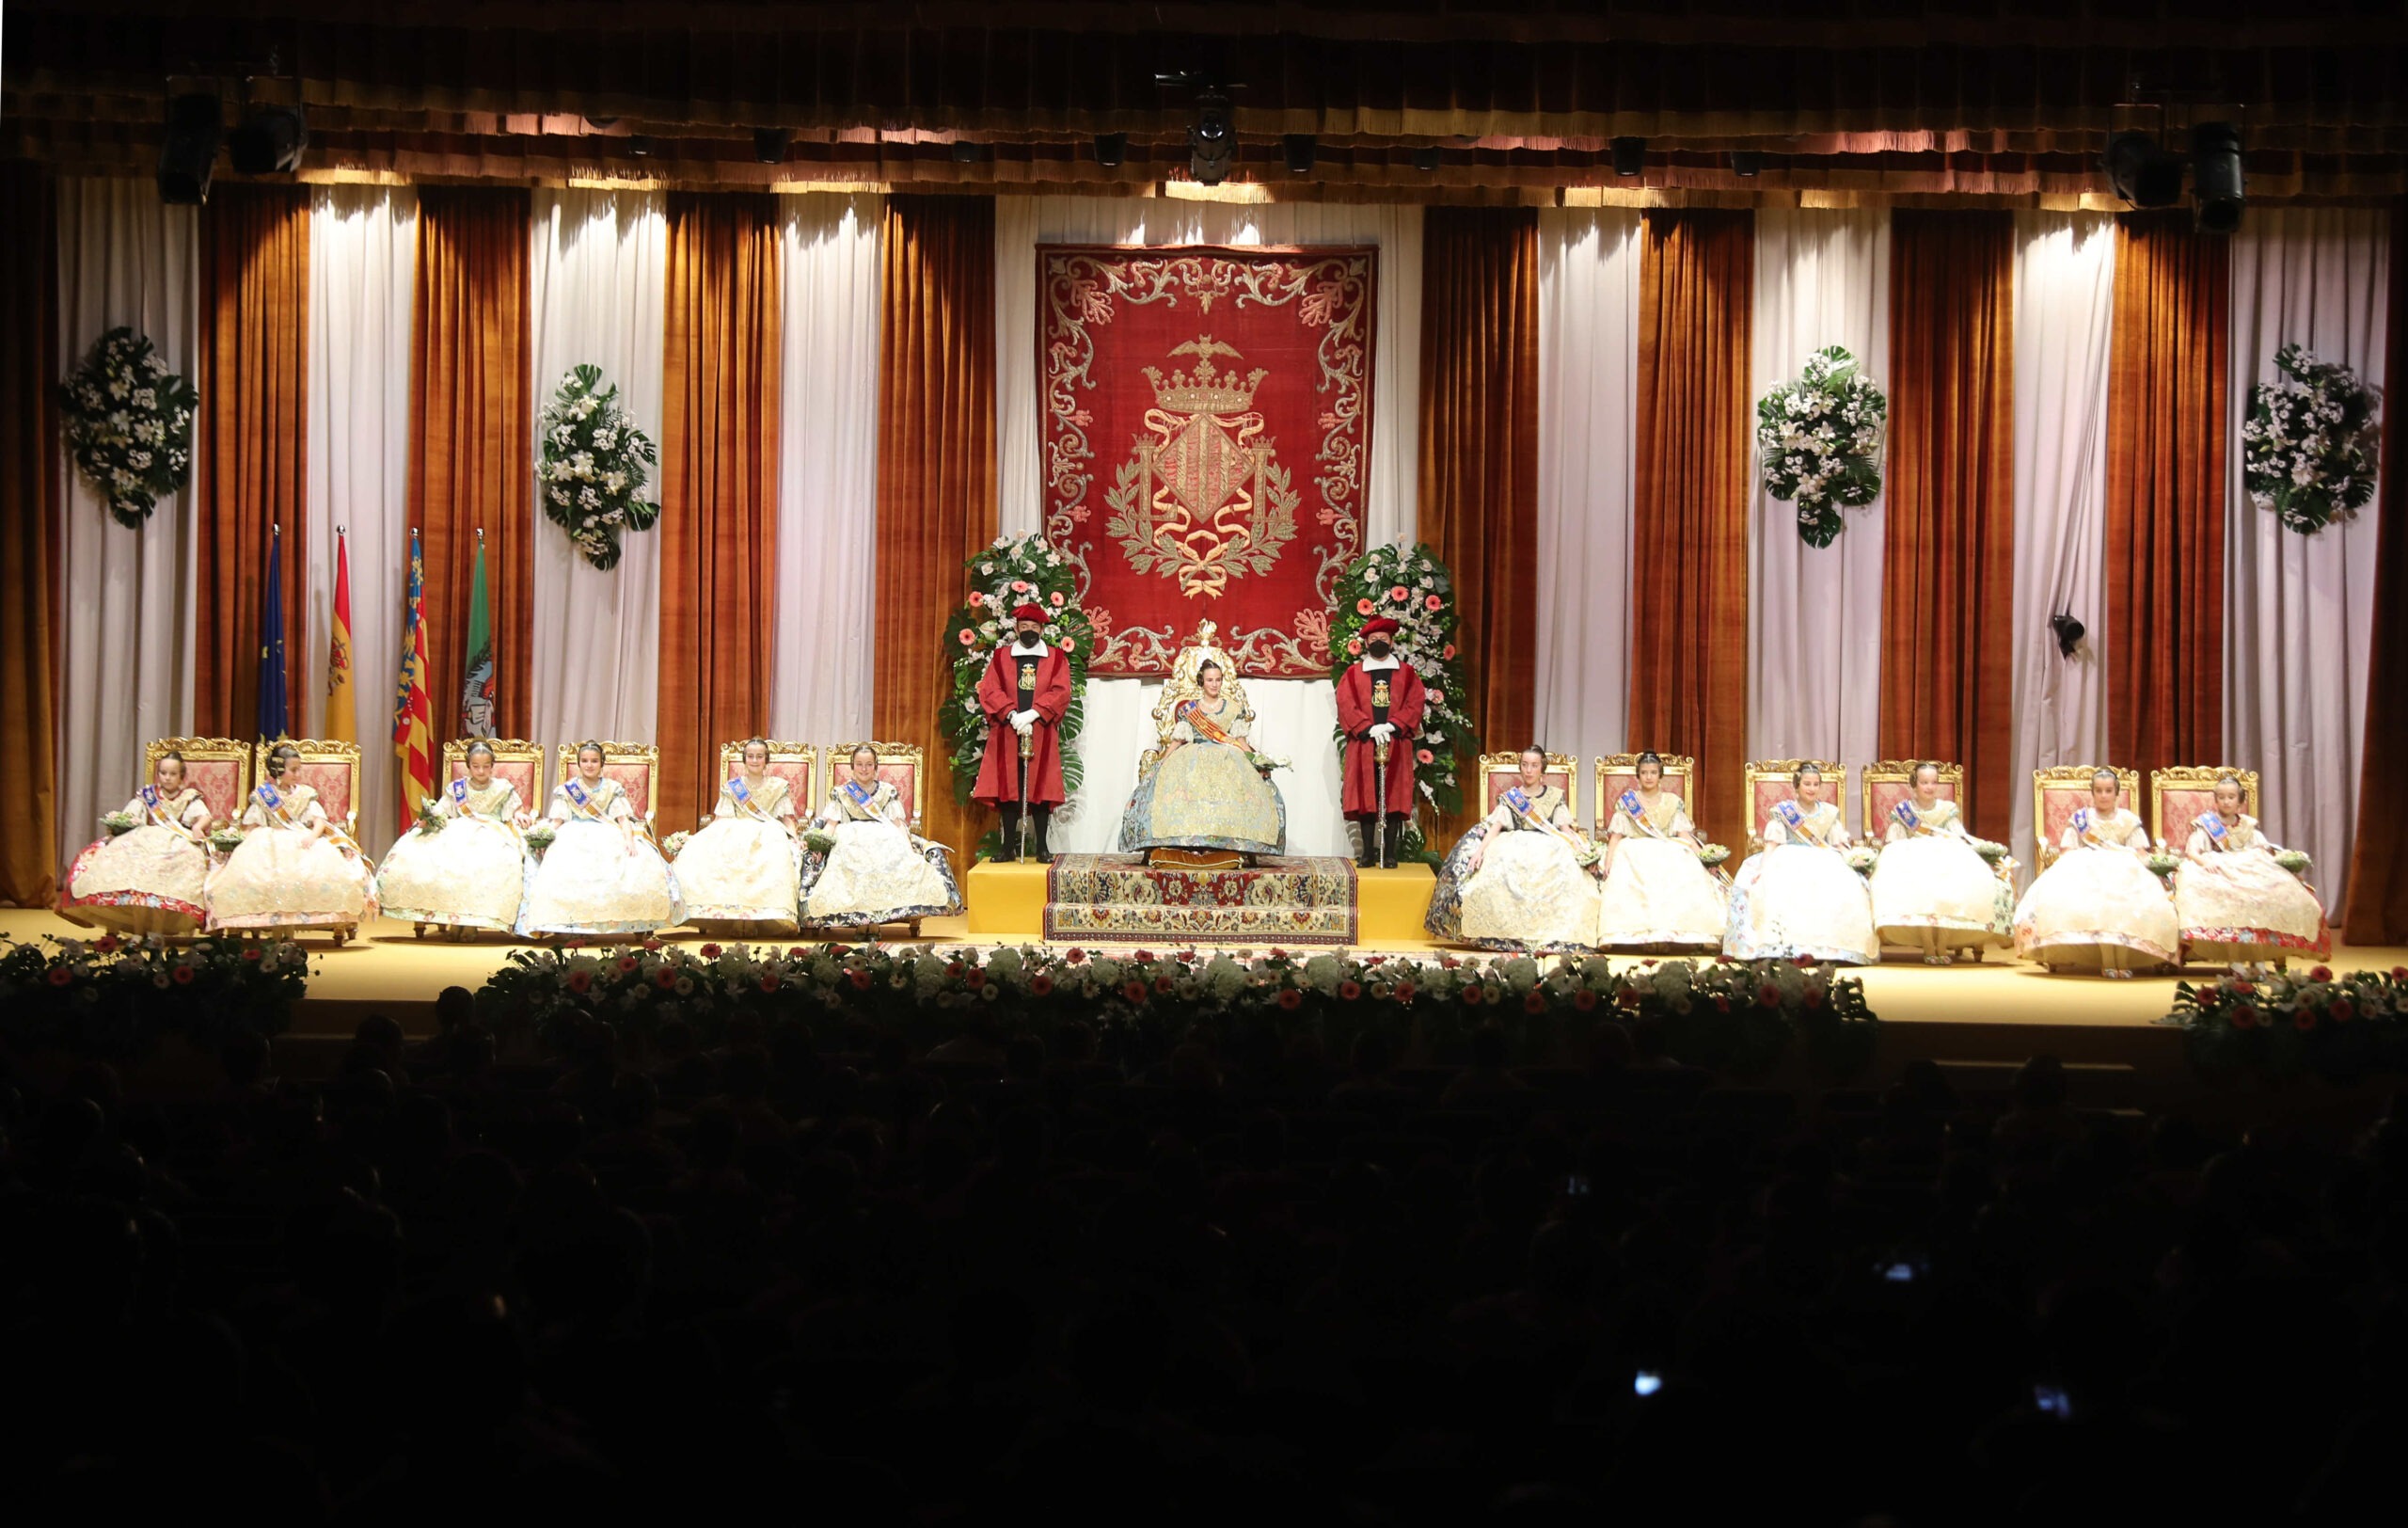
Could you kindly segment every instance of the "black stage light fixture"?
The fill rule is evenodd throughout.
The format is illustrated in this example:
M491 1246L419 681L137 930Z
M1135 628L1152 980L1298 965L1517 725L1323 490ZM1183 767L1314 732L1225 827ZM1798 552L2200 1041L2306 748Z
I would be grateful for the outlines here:
M1284 135L1283 140L1287 167L1290 173L1296 175L1308 175L1314 170L1317 155L1317 136L1309 134L1290 134Z
M1622 177L1636 177L1643 174L1648 139L1641 136L1616 136L1609 141L1615 175Z
M992 158L990 146L976 141L958 139L952 143L950 151L952 161L961 164L971 164L983 162Z
M296 104L253 107L226 139L231 167L238 173L247 175L287 174L296 170L309 140L303 108Z
M1191 176L1198 184L1219 185L1227 179L1233 163L1235 141L1229 117L1229 98L1226 92L1216 88L1200 88L1196 97L1196 118L1188 134L1191 154Z
M1093 149L1097 163L1103 167L1118 167L1125 163L1128 137L1127 133L1116 133L1096 134L1093 138Z
M2086 631L2083 624L2067 612L2052 613L2049 623L2063 659L2071 660L2076 656L2078 645Z
M2245 196L2239 128L2229 121L2213 121L2195 125L2193 136L2193 191L2195 230L2206 233L2229 234L2238 231L2244 208Z
M2182 158L2162 149L2153 137L2144 133L2127 132L2112 137L2100 160L2116 196L2135 208L2161 208L2174 205L2179 199L2183 167Z
M763 127L752 130L756 162L771 165L781 164L785 160L793 136L792 129L778 127Z
M158 185L162 202L175 205L205 204L222 133L222 105L217 93L193 91L169 96L166 104L166 120L157 169Z
M1417 169L1426 172L1434 172L1439 168L1442 161L1442 151L1434 145L1415 150L1413 156L1413 162Z
M1729 157L1731 169L1735 176L1742 178L1755 178L1761 171L1763 156L1759 151L1732 151Z
M627 152L634 157L649 157L655 151L655 141L651 136L643 135L630 135L626 140Z

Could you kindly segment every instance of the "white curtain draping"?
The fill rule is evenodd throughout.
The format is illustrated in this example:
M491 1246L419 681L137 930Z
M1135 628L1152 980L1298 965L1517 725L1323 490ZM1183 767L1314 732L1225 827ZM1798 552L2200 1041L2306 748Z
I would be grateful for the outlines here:
M1543 745L1584 762L1626 747L1631 601L1628 567L1631 541L1642 218L1634 209L1540 212L1538 545L1535 731ZM1587 818L1594 803L1581 802L1575 814Z
M62 442L63 514L57 748L58 845L63 866L98 836L97 814L122 804L141 783L142 748L150 739L188 733L195 714L196 496L190 487L159 501L141 530L120 527L66 458ZM59 344L63 364L75 367L107 330L122 325L148 338L169 368L198 384L198 220L195 208L164 206L148 180L64 179L58 183ZM196 459L203 444L195 426Z
M996 272L999 527L1006 535L1036 532L1042 524L1038 459L1036 247L1041 243L1288 245L1377 245L1380 252L1375 324L1370 463L1364 532L1367 547L1413 535L1417 523L1422 212L1416 206L1321 203L1233 204L1149 199L1004 198L997 201ZM1251 679L1245 689L1258 714L1261 750L1296 760L1275 777L1288 805L1290 852L1315 855L1351 852L1339 801L1333 687L1326 681ZM1099 852L1116 846L1121 808L1133 786L1136 755L1153 740L1148 714L1160 698L1158 682L1114 679L1090 681L1080 742L1087 778L1059 819L1052 846L1058 851Z
M2256 383L2276 380L2275 354L2285 343L2300 342L2319 359L2346 365L2380 395L2385 384L2388 237L2386 214L2375 209L2254 208L2231 244L2230 385L2228 389L2224 762L2260 771L2262 820L2271 837L2313 855L2312 878L2339 922L2357 813L2378 527L2371 508L2306 537L2283 528L2273 512L2258 508L2246 493L2242 433Z
M782 237L784 243L776 588L769 736L827 745L868 737L871 717L878 435L879 323L881 301L881 197L813 195L781 197Z
M2015 737L2011 851L2021 865L2020 880L2027 885L2035 870L2032 771L2055 765L2105 762L2105 694L2100 652L2105 618L2105 445L2114 279L2115 219L2102 214L2029 213L2017 215L2014 308L2014 641L2012 673ZM2072 614L2088 631L2072 660L2061 656L2049 618L2059 611Z
M662 427L667 225L662 196L630 191L538 190L533 193L531 250L531 406L540 412L568 371L584 362L597 365L642 430L657 444ZM656 737L659 650L658 530L622 536L622 560L609 572L593 568L539 508L532 530L531 676L534 741L548 746L590 737L643 742Z
M317 188L312 195L307 382L309 390L306 454L309 570L306 604L307 680L302 709L310 736L328 736L326 682L336 568L336 530L347 532L351 584L350 619L354 733L362 750L358 833L371 855L382 854L397 833L397 765L391 742L393 704L407 583L407 460L417 200L411 188L342 185Z
M1813 549L1798 534L1796 506L1767 498L1757 480L1751 516L1749 753L1752 758L1821 757L1855 769L1877 756L1885 502L1844 510L1846 527L1829 548ZM1890 219L1886 209L1830 211L1763 209L1756 217L1751 382L1752 399L1798 374L1812 353L1833 344L1846 346L1871 379L1889 391ZM1844 793L1843 809L1852 827L1861 813L1857 790Z

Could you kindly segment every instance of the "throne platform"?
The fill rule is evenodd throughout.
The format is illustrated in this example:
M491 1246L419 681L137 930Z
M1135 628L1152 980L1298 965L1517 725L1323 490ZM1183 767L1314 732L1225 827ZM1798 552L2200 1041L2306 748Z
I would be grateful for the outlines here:
M1248 867L1224 871L1149 864L1142 853L1061 854L1051 864L981 862L971 868L966 888L968 933L977 940L1172 946L1227 944L1386 948L1418 947L1429 942L1422 924L1435 883L1431 867L1416 864L1390 869L1361 869L1346 857L1266 856Z

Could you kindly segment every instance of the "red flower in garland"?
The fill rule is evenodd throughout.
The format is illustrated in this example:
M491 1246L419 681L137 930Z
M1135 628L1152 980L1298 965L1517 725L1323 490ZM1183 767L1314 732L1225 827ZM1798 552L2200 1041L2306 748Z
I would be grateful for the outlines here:
M2346 997L2336 997L2329 1006L2328 1011L2329 1016L2337 1023L2347 1023L2355 1018L2355 1011L2353 1003Z
M2257 1027L2258 1020L2255 1008L2251 1004L2243 1003L2235 1007L2227 1016L2234 1029L2248 1030Z
M245 948L242 954L243 961L255 963L261 960L261 952L257 947Z
M1357 982L1352 979L1341 980L1338 990L1340 999L1351 1002L1357 1000L1361 995L1361 987Z
M1140 949L1134 956L1136 963L1142 964L1150 964L1154 963L1157 957L1151 951Z
M2392 968L2390 975L2393 981L2400 983L2408 983L2408 965L2400 965Z
M765 994L774 994L780 987L780 978L778 973L774 969L765 971L759 979L759 990Z
M191 966L179 964L171 969L172 979L179 984L190 984L195 979L195 972Z
M1282 988L1276 1000L1281 1009L1291 1011L1301 1007L1303 999L1301 992L1294 988Z
M1618 989L1616 1001L1619 1007L1630 1010L1635 1010L1640 1007L1643 999L1643 995L1638 986L1626 984Z
M97 943L96 947L101 954L114 954L120 947L120 942L114 934L103 935Z
M1359 656L1362 651L1362 644L1359 638L1350 638L1346 645L1346 650L1349 656Z
M1764 982L1759 985L1756 995L1756 1007L1772 1008L1779 1006L1780 995L1777 985L1769 982Z
M1124 983L1121 994L1127 1001L1133 1004L1142 1004L1147 1000L1148 989L1143 981L1133 979Z
M2320 964L2311 968L2308 974L2309 981L2322 983L2331 981L2333 974L2329 966Z
M672 967L664 965L654 972L654 978L657 987L664 991L673 989L678 979L676 971Z
M1401 1003L1410 1003L1415 998L1417 989L1410 980L1398 982L1391 991L1392 998Z
M1159 994L1167 995L1173 993L1175 989L1175 982L1173 978L1166 976L1157 977L1154 982L1154 991Z
M1441 611L1444 602L1440 597L1434 593L1426 597L1424 602L1427 609L1433 612Z
M1391 600L1398 602L1405 602L1410 597L1410 591L1403 586L1400 585L1392 587L1389 593Z
M662 942L657 938L648 938L642 942L642 947L648 952L657 952L664 947Z
M722 947L716 943L706 943L698 949L701 958L707 961L716 960L724 952Z
M1597 1002L1597 995L1592 990L1581 988L1575 992L1573 1001L1576 1010L1585 1012L1593 1011Z
M581 995L589 990L592 980L591 973L581 968L568 972L566 979L566 985L570 991Z
M1819 989L1810 986L1804 990L1801 995L1802 1005L1809 1010L1818 1010L1823 1006L1824 996Z
M1713 998L1718 1013L1728 1013L1731 1010L1731 1002L1729 996L1722 995L1718 995Z
M69 967L61 965L53 967L48 973L48 979L51 985L62 987L71 984L73 979L73 971Z
M1418 749L1416 755L1417 762L1423 765L1433 764L1435 756L1427 748Z
M966 628L958 632L958 639L960 645L966 647L974 646L976 640L975 633L971 629Z
M1450 643L1444 645L1441 652L1441 661L1450 661L1456 655L1456 645Z
M633 955L622 956L616 963L617 970L623 974L632 974L640 968L640 961Z
M848 972L849 979L856 990L866 990L871 986L872 980L871 974L864 968L854 968Z
M1376 607L1367 596L1356 600L1356 611L1358 614L1370 615Z
M2315 1011L2311 1008L2300 1007L2293 1010L2291 1016L2294 1028L2300 1032L2313 1031L2318 1022Z
M1544 992L1534 989L1526 995L1523 1005L1525 1011L1533 1014L1539 1014L1545 1012L1547 1007Z
M1031 978L1030 990L1033 995L1043 997L1050 995L1054 990L1054 984L1050 973L1039 971Z
M1475 982L1464 988L1461 993L1462 1000L1468 1006L1479 1006L1485 998L1484 988L1479 983Z
M2257 990L2255 983L2246 978L2236 979L2231 985L2231 989L2237 995L2247 996L2254 995Z

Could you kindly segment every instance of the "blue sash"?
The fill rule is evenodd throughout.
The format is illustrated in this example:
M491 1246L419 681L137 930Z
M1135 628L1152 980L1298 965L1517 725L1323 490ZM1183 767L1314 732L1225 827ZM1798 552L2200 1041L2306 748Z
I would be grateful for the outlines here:
M1901 800L1893 808L1893 817L1911 833L1918 831L1921 826L1921 820L1909 800Z
M1530 799L1519 786L1513 786L1507 788L1503 793L1503 801L1518 815L1528 816L1533 808Z
M867 809L876 795L876 787L863 787L859 781L848 781L841 788L845 794L857 807Z
M468 792L468 784L466 777L455 778L452 785L452 795L455 804L465 808L467 804Z
M270 813L280 812L285 800L273 784L263 782L255 788L254 796Z
M740 775L730 775L727 784L727 789L739 807L749 807L751 804L751 792Z
M2228 848L2226 825L2218 813L2211 810L2200 813L2194 824L2206 830L2212 843L2219 849Z
M2091 832L2093 819L2090 807L2078 807L2071 819L2071 824L2076 831L2078 839L2086 839Z
M147 808L157 810L162 804L162 799L155 785L146 785L139 790L139 797Z
M562 788L573 804L592 819L600 820L604 814L594 804L592 795L582 788L581 783L573 778L563 783Z
M1794 830L1804 831L1804 816L1793 799L1777 804L1775 811L1786 825Z

